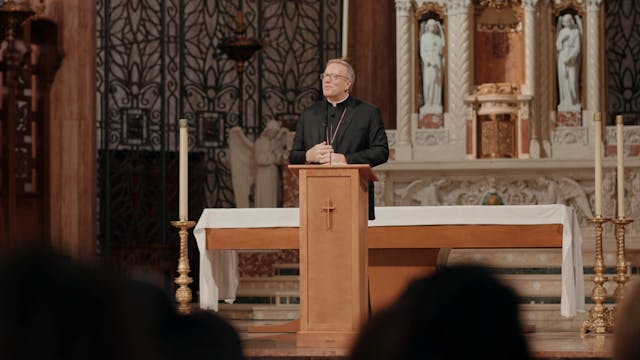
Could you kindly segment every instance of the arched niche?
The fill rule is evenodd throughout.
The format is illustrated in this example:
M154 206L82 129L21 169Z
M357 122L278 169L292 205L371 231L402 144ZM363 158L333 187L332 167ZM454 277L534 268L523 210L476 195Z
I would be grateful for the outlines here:
M522 22L523 17L522 8L517 2L498 2L481 0L475 4L474 53L474 77L476 85L488 83L509 83L515 86L521 86L524 82L524 38Z
M415 85L412 113L419 113L417 127L419 129L423 128L436 129L444 127L444 114L447 110L447 75L447 46L446 37L447 21L445 8L437 3L428 2L422 4L417 7L415 12L414 35L415 56L413 60L416 65L414 67L414 80ZM442 43L441 52L441 65L439 70L440 74L439 100L437 106L430 106L425 103L425 94L429 92L425 87L425 60L422 53L424 34L427 30L429 24L437 24L438 32L441 38Z
M553 28L553 32L551 32L549 42L553 48L551 65L554 70L551 75L553 87L553 96L551 104L556 113L557 125L565 127L578 127L582 126L582 109L586 109L586 92L584 81L587 75L586 58L586 34L584 30L587 28L585 11L582 5L573 0L555 3L551 15L551 23ZM568 17L575 23L576 29L579 33L579 45L580 51L575 62L576 69L574 71L576 101L572 104L567 105L562 103L561 98L561 73L563 68L559 57L562 40L560 38L563 26L562 21Z

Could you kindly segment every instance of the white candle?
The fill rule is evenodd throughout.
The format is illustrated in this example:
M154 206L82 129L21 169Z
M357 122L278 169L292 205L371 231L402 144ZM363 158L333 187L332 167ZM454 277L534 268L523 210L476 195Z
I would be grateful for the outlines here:
M617 202L618 218L625 218L624 199L624 171L623 160L624 156L623 127L623 117L619 114L616 118L616 127L617 149Z
M602 217L602 170L601 137L602 128L601 113L597 112L595 115L593 124L594 130L594 149L595 171L595 217Z
M188 221L188 124L186 119L180 119L179 122L179 221Z
M348 22L349 10L349 0L343 0L343 7L342 30L342 58L346 60L348 56L348 36L349 26Z

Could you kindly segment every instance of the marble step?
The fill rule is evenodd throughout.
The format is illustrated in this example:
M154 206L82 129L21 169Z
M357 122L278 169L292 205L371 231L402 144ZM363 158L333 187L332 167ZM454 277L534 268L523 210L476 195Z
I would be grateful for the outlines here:
M220 303L218 313L223 317L230 320L270 321L280 322L293 320L299 318L299 304L234 304Z
M250 326L275 325L290 321L299 317L299 305L266 305L244 304L220 304L219 310L219 314L226 319L230 320L239 330L245 330ZM560 304L523 304L521 307L521 317L523 325L535 332L549 332L580 331L583 323L587 316L587 313L580 313L572 318L565 318L560 315Z
M499 268L538 268L547 267L560 269L562 261L562 253L561 249L546 249L454 249L450 251L446 264L456 265L454 264L476 263L485 264L492 267ZM295 263L272 264L274 276L299 276L299 265ZM583 248L583 264L587 271L594 266L595 255L595 251L587 248ZM636 269L640 264L640 250L634 249L628 249L626 252L626 260ZM606 268L614 268L617 260L617 252L615 250L604 250L604 260Z
M522 297L524 302L547 303L559 303L562 289L562 280L560 274L500 274L499 277ZM299 299L299 282L297 278L286 276L288 277L254 278L243 278L238 289L237 298L271 298L267 303L282 304L298 303ZM585 294L588 298L594 285L592 275L585 275ZM612 295L617 285L611 274L604 286L608 294ZM632 281L636 281L638 275L632 275Z
M562 280L560 275L522 274L502 274L498 276L505 281L504 282L510 286L523 298L551 298L555 302L559 302L562 289ZM588 298L594 285L593 281L593 275L585 275L585 296ZM613 279L613 275L608 275L609 279L604 285L606 290L609 295L613 294L617 284ZM636 281L636 276L632 276L632 280Z
M559 269L562 262L562 253L561 249L546 249L455 249L451 250L446 264L452 264L479 263L498 268L525 268L554 267ZM299 265L296 263L273 264L273 274L276 276L299 276ZM640 250L630 249L626 251L626 259L635 267L640 266ZM592 268L595 260L595 250L583 249L583 265L587 268ZM611 268L615 267L617 256L615 249L610 251L604 251L604 261L607 268Z
M237 302L246 303L275 304L295 304L299 303L299 280L298 276L273 276L271 277L249 277L241 278L236 296Z
M272 276L268 277L244 277L240 278L240 282L239 286L244 289L250 289L254 288L259 289L290 290L293 289L297 290L299 287L299 276Z
M562 263L562 253L560 249L454 249L450 251L447 264L452 265L470 263L482 264L496 268L536 268L547 267L559 269ZM636 250L628 250L626 253L627 262L635 268L639 267L640 261L640 252ZM583 250L583 266L588 269L593 267L595 260L595 251L587 250ZM604 251L604 263L607 268L614 268L617 260L617 253L614 251Z
M520 308L521 312L521 318L522 322L525 326L533 328L535 332L551 332L580 331L583 323L587 317L587 313L578 313L575 317L569 318L563 317L560 313L560 304L522 304ZM587 310L592 306L588 305Z

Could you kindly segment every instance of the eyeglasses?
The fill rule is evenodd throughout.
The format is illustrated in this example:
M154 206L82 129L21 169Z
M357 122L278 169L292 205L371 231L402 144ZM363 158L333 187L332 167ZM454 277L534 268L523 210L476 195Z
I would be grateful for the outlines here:
M330 79L332 82L338 80L336 79L341 78L347 80L351 80L347 77L342 75L326 73L321 73L319 76L321 80L324 80L326 78Z

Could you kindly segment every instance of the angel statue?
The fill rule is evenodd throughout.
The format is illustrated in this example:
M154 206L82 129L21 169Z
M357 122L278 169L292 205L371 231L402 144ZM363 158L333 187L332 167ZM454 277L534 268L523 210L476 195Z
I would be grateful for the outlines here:
M556 43L557 57L557 69L559 104L558 111L580 111L580 100L578 94L579 78L581 62L580 60L581 48L581 38L582 34L581 19L578 15L573 16L570 14L566 14L558 18Z
M443 52L445 43L443 30L440 22L434 19L428 19L425 24L420 39L420 55L422 63L423 98L424 104L420 112L421 114L432 113L442 113L442 97L443 75L443 63L444 65Z
M250 207L249 195L252 183L254 187L254 207L277 207L280 188L279 166L286 157L288 130L282 127L278 121L272 120L267 122L266 126L254 143L247 138L240 127L230 128L228 141L230 153L231 174L236 204L238 208Z

